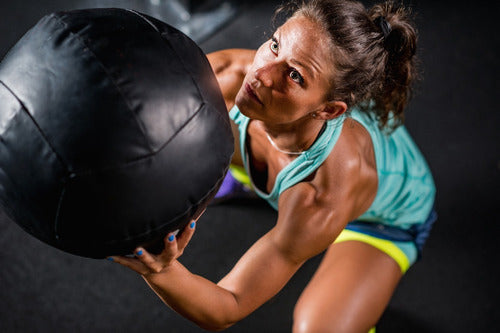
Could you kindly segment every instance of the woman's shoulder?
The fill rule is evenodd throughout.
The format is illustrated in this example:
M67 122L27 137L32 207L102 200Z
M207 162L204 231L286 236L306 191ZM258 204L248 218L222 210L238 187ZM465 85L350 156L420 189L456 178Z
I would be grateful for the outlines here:
M354 215L360 215L368 208L375 197L377 190L378 181L374 151L370 135L362 125L353 119L346 118L339 138L335 146L323 164L318 169L314 180L319 188L320 186L325 193L329 193L331 197L341 198L353 204L352 208Z
M253 62L255 51L246 49L227 49L207 54L207 57L215 74L227 106L228 110L234 105L234 99L242 84L244 78L249 68Z
M207 57L210 63L215 74L218 75L229 72L242 74L240 73L246 74L250 65L252 64L255 54L256 50L242 49L226 49L217 51L207 54Z

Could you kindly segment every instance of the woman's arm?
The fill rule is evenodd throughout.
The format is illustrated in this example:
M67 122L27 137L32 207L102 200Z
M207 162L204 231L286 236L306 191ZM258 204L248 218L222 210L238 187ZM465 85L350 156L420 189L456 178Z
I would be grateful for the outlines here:
M150 286L165 303L179 313L205 329L218 330L226 328L243 318L278 293L305 261L326 249L335 239L352 216L354 207L351 195L355 193L353 187L359 168L351 163L348 171L341 172L342 178L337 180L338 190L330 191L315 183L300 183L282 193L279 202L279 214L277 224L251 247L238 262L228 275L217 284L191 273L176 260L180 255L195 229L188 228L176 239L172 241L165 240L165 250L161 255L155 256L144 251L137 259L125 258L115 258L116 261L140 273Z
M228 49L211 53L207 55L209 61L215 74L224 98L228 112L235 105L235 98L241 86L248 69L251 65L256 51L244 49ZM239 131L237 125L231 122L232 129L234 140L234 149L235 149L231 163L236 165L243 166L241 155L239 139Z
M242 84L244 78L253 61L256 50L240 49L226 49L208 54L207 57L215 74L224 98L225 100L227 109L230 110L234 104L235 98Z
M238 262L228 275L217 284L190 272L177 260L195 229L187 228L178 238L171 241L165 238L165 251L158 257L148 253L143 249L138 249L137 259L121 257L112 257L115 261L140 273L148 284L167 305L204 329L217 330L225 329L248 315L281 290L304 261L326 249L333 241L342 228L342 223L326 223L327 218L334 218L335 214L326 214L314 204L313 187L302 184L284 192L280 201L280 213L277 225L254 244ZM139 256L138 251L143 251Z

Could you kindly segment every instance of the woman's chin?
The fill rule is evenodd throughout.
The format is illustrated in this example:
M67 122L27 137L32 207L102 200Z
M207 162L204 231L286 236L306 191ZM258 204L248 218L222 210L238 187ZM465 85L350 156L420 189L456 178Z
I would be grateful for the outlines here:
M241 113L247 117L251 118L255 117L255 112L251 106L249 102L249 101L244 98L237 98L240 96L236 96L235 101L236 106L237 106Z
M238 107L238 108L243 115L251 119L256 120L262 120L260 116L259 118L259 115L253 108L249 107L243 103L244 104L238 104L237 102L235 103Z

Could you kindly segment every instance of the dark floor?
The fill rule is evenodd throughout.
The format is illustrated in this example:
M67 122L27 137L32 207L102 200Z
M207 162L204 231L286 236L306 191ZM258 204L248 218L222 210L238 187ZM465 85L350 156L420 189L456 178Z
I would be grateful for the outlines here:
M497 109L500 41L497 20L498 6L495 2L413 1L420 33L419 50L424 78L407 113L407 126L430 164L438 188L437 206L440 217L424 251L424 259L413 267L403 279L379 325L377 332L498 332L500 323L498 276L496 272L500 217L498 188L500 184L500 117ZM85 259L67 254L43 244L22 231L18 226L0 215L0 332L198 332L202 331L164 306L139 276L107 261ZM223 276L252 242L273 224L277 214L260 201L247 201L211 207L199 222L197 232L181 261L193 271L215 281ZM269 30L269 19L277 1L252 1L228 24L200 45L206 52L232 47L256 48ZM246 319L231 328L227 332L290 332L293 305L321 258L315 258L305 265L279 295ZM0 57L4 55L26 30L45 14L58 10L87 7L90 1L40 0L11 1L0 0Z

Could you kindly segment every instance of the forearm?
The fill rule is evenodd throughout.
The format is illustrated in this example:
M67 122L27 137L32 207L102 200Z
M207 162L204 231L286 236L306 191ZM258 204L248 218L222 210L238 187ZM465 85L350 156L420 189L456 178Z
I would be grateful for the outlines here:
M237 263L233 269L217 284L191 273L174 258L178 258L178 251L182 252L193 232L193 228L180 234L178 241L168 239L165 243L165 248L161 256L154 256L141 249L137 251L137 260L124 257L116 257L117 261L141 274L149 285L166 304L180 314L203 328L211 330L218 330L225 329L248 315L276 294L287 282L307 258L303 256L289 256L295 252L285 248L282 244L295 244L299 241L284 242L277 229L273 228L250 248ZM303 237L303 233L299 232L295 237Z
M238 304L236 299L231 292L200 276L191 273L181 264L177 260L161 273L150 274L143 277L148 284L155 292L167 305L180 314L205 329L212 330L220 330L231 326L238 318Z

